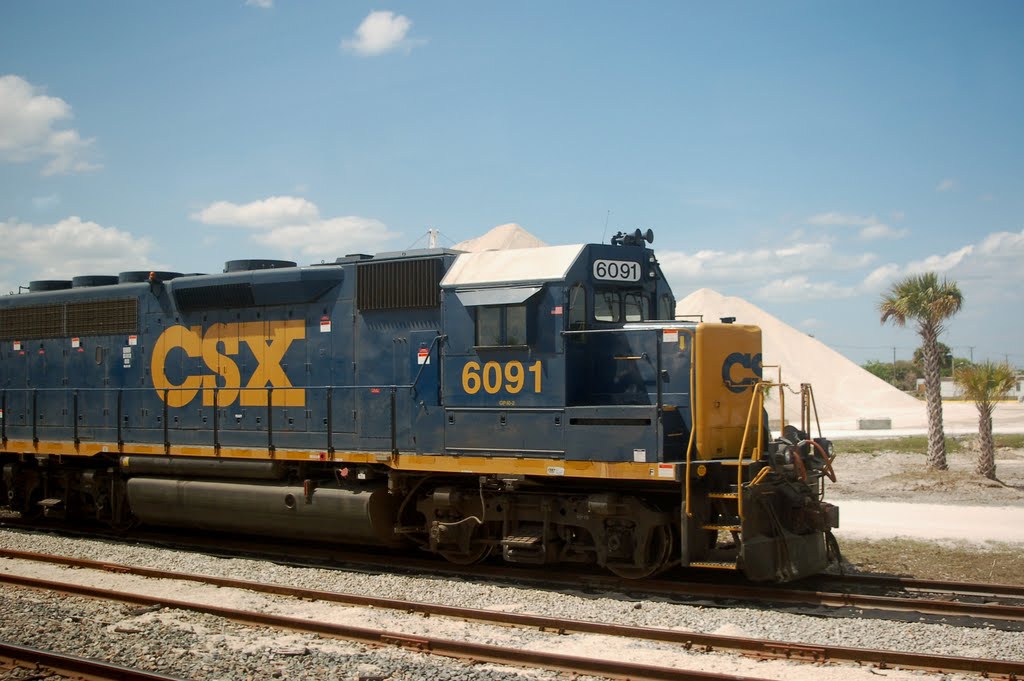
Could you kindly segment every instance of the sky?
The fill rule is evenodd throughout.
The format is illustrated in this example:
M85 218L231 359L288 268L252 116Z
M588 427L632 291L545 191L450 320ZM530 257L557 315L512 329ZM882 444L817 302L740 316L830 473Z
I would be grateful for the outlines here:
M297 0L38 2L0 3L0 293L15 292L31 280L154 269L217 273L232 258L287 258L308 265L349 253L399 250L420 244L428 228L439 229L448 245L513 221L550 244L604 242L619 230L654 229L656 254L679 300L703 286L746 299L857 361L909 359L920 342L913 330L879 325L878 299L899 277L930 270L959 283L966 302L940 339L963 358L1005 360L1024 368L1024 2L693 2L348 2Z

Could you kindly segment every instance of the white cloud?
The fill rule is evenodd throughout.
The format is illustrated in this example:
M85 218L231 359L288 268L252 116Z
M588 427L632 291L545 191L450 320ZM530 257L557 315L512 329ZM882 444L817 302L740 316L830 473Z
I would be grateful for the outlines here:
M809 225L821 226L854 227L861 228L858 234L862 240L893 239L903 238L910 233L908 229L895 229L882 222L875 216L863 216L841 213L833 211L811 215L806 221ZM898 217L893 216L898 220L902 218L902 213L898 213Z
M38 210L43 210L58 205L60 202L60 197L56 194L51 194L49 195L33 197L32 202L34 207Z
M251 240L273 249L283 256L304 256L317 260L332 260L336 257L362 250L380 250L398 235L389 231L384 223L376 219L354 216L322 218L318 207L307 199L288 196L276 196L244 204L237 204L226 201L218 201L192 214L191 218L205 224L254 229Z
M945 273L951 270L963 262L965 258L971 254L974 250L974 245L969 245L944 255L932 255L918 261L913 261L906 266L907 273L912 274L918 274L929 272Z
M1024 228L1020 233L1006 232L1000 232L989 234L978 246L979 254L1004 258L1011 258L1021 262L1020 258L1024 255Z
M273 7L273 0L246 0L245 3L248 6L253 6L258 7L264 9L269 9Z
M935 191L938 192L948 192L954 190L956 187L956 180L951 178L945 178L936 186Z
M217 201L198 211L191 214L192 219L209 225L224 225L257 228L267 228L292 224L305 224L319 219L319 211L315 204L301 197L283 196L273 196L268 198L244 204L237 204L226 201Z
M798 242L788 246L772 249L725 251L705 250L689 253L678 251L661 251L658 256L659 263L663 271L670 280L686 280L700 282L755 282L790 271L832 271L858 269L868 266L878 258L874 253L846 254L836 254L828 241Z
M880 290L890 282L893 281L902 274L902 268L895 264L890 263L876 268L865 277L862 283L862 288L869 291Z
M859 233L860 238L864 240L891 239L896 239L905 237L910 233L908 229L895 229L883 223L876 224L864 227Z
M0 252L0 262L6 271L7 279L24 283L31 279L66 278L86 274L113 274L125 270L149 269L160 266L150 259L151 242L146 238L139 238L128 232L81 219L77 216L71 216L52 224L39 225L8 220L0 223L0 240L6 245Z
M801 274L782 279L777 279L769 282L757 290L756 296L761 299L776 302L791 302L807 300L848 298L858 294L856 287L849 287L841 286L833 282L813 282L806 276Z
M42 160L46 161L41 174L46 176L94 171L103 167L87 159L94 146L95 138L83 139L76 129L56 129L55 125L72 117L72 109L64 100L42 94L41 90L18 76L8 75L0 77L0 160L9 162L20 163Z
M362 251L376 251L397 235L388 231L386 225L378 220L354 216L343 216L324 220L309 224L284 226L275 228L253 236L254 240L289 255L300 255L317 260L332 260L339 256Z
M410 50L414 47L423 44L424 40L410 39L406 37L412 26L412 21L406 17L390 11L378 10L368 14L357 28L353 38L341 40L341 48L362 56L374 56L398 49Z
M806 219L807 224L822 226L865 226L875 224L879 221L874 216L866 217L830 211L831 212L819 213L811 216Z

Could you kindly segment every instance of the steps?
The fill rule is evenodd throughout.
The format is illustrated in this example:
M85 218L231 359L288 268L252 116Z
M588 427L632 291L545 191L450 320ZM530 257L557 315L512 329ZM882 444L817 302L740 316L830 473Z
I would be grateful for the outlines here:
M698 559L690 560L687 564L691 568L722 570L740 570L739 560L743 539L742 535L743 523L740 494L739 477L733 477L733 473L727 473L735 482L727 485L723 485L701 497L707 500L707 514L701 513L706 519L698 527L712 536L697 532L698 541L702 541L706 536L708 542L713 542L706 551L701 551ZM729 461L721 461L722 465L730 465L732 470L742 474L742 480L749 481L749 462ZM724 536L720 537L718 533L728 533L728 539Z

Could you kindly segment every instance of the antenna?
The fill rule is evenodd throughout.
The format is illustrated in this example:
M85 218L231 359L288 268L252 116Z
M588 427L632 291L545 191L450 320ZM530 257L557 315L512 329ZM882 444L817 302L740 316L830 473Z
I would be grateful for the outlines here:
M438 237L439 231L433 228L428 228L428 248L433 249L437 248L438 242Z
M610 216L610 208L606 212L606 219L600 243L604 243Z

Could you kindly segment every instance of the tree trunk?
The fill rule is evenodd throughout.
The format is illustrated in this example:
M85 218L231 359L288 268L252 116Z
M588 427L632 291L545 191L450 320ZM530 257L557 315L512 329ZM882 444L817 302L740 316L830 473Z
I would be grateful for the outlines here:
M929 324L922 324L920 332L923 342L924 373L926 404L928 420L928 443L927 466L933 470L947 470L940 385L940 360L938 353L936 328Z
M979 405L979 442L980 450L975 469L977 473L991 479L995 480L994 445L992 427L991 409Z

